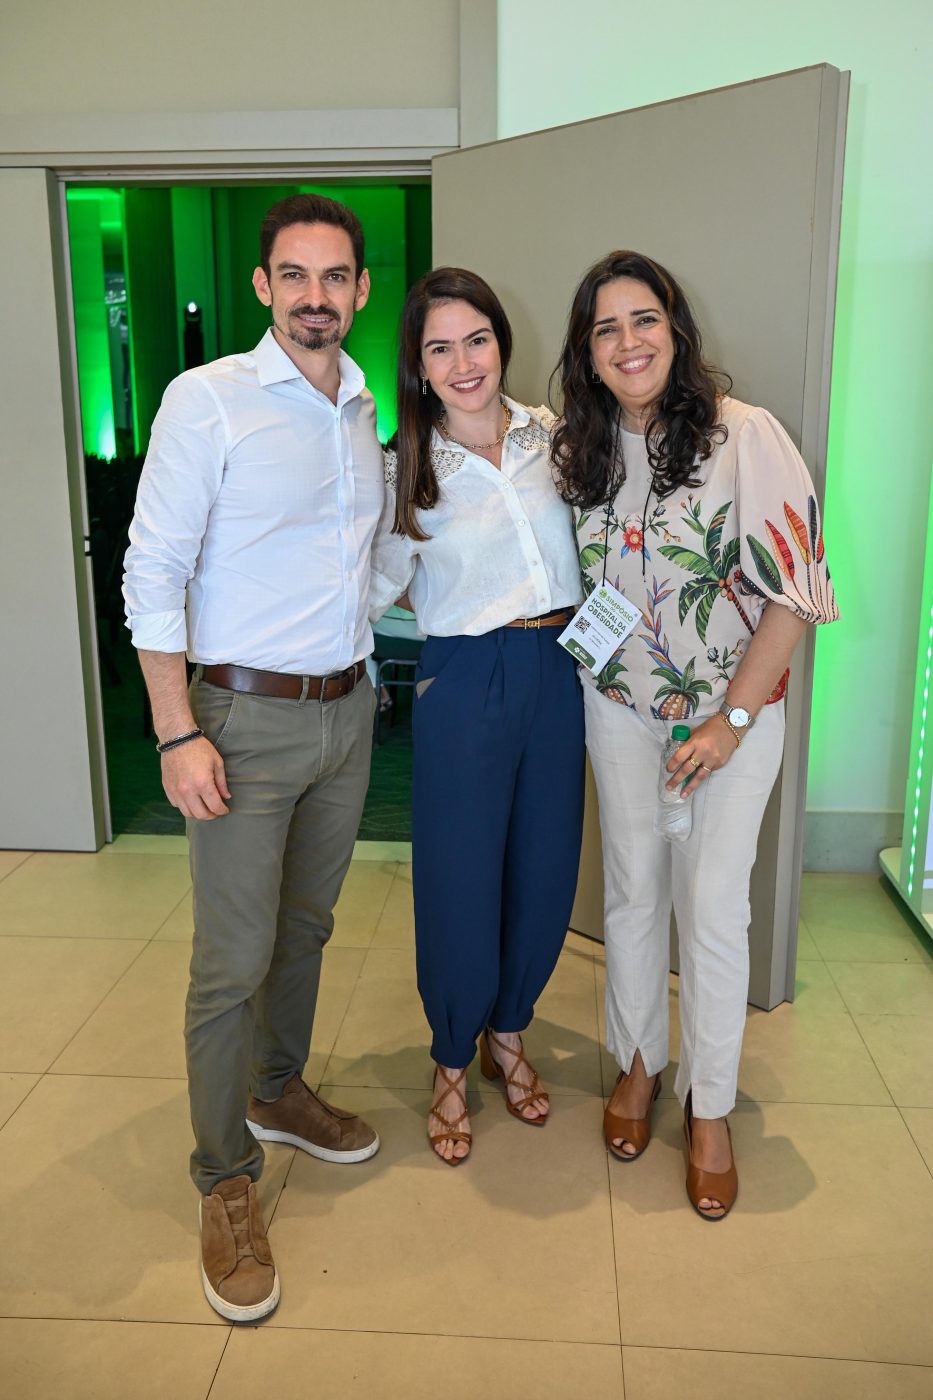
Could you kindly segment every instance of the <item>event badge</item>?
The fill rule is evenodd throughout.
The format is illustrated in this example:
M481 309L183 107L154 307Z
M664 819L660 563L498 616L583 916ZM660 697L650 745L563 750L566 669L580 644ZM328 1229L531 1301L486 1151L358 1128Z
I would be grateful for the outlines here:
M641 612L630 603L620 591L606 581L597 585L557 640L570 654L595 675L599 673L619 648L642 617Z

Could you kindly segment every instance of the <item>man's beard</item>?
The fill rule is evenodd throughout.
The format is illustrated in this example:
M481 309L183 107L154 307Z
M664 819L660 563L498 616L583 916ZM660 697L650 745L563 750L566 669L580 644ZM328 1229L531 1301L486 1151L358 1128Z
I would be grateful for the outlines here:
M332 347L340 344L342 338L339 320L329 308L319 308L305 306L289 310L287 317L287 334L289 339L300 348L314 351ZM317 328L308 327L297 323L297 317L303 314L327 315L332 317L332 326Z

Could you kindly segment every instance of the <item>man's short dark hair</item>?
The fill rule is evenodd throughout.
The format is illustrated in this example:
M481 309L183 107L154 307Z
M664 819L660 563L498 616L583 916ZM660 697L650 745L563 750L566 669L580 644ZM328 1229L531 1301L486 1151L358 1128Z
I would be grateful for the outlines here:
M354 212L346 206L325 196L313 194L296 194L278 201L266 213L260 228L260 263L267 277L271 275L271 254L275 239L280 230L295 224L311 224L322 223L341 228L347 233L351 241L356 265L357 280L365 265L364 233L360 221Z

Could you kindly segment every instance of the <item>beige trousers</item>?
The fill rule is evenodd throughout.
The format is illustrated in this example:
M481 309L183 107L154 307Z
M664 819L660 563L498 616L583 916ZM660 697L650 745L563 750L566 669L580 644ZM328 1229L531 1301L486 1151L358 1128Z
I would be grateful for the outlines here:
M368 785L375 696L366 678L348 696L328 702L288 700L233 692L194 679L190 693L194 716L223 757L231 795L229 815L210 821L188 821L195 928L185 1026L191 1116L196 1142L190 1169L197 1188L207 1195L219 1179L245 1172L255 1180L261 1174L264 1152L245 1124L248 1091L274 1100L308 1057L324 945L333 931L333 909L351 858Z
M748 991L749 884L764 808L780 767L784 732L783 702L765 707L729 762L705 781L693 796L693 828L686 843L669 843L652 833L662 746L672 725L637 713L585 685L586 742L598 790L605 883L606 994L607 1044L623 1070L629 1071L636 1050L640 1050L648 1076L660 1072L668 1062L669 923L672 902L679 934L681 1054L674 1088L682 1104L692 1088L694 1114L708 1119L723 1116L734 1107Z

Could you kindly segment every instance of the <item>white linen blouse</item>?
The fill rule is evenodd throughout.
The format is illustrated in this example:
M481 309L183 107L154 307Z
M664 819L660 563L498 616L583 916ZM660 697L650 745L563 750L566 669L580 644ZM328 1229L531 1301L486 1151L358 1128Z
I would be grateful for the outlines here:
M385 453L386 503L374 543L370 617L375 622L400 595L407 591L421 632L433 636L482 635L518 618L539 616L555 609L576 606L583 597L571 508L558 495L550 461L550 433L556 419L545 407L530 409L507 398L513 416L503 444L500 470L470 450L448 444L435 430L430 449L441 491L435 508L417 512L418 524L430 538L420 542L391 532L395 513L397 455L392 451Z

